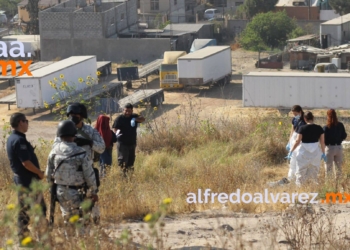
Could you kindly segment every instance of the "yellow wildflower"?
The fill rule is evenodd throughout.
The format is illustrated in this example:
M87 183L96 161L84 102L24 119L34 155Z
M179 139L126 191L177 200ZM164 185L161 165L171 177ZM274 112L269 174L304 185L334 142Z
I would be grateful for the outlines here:
M154 107L155 112L157 109L157 107Z
M32 238L31 237L27 237L23 239L21 243L24 247L25 246L32 242Z
M91 76L87 76L87 80L91 80Z
M144 221L147 222L151 220L152 218L152 214L148 214L144 217Z
M70 223L74 223L78 221L79 219L79 215L76 215L72 216L69 220Z
M143 100L139 101L142 103L143 103Z
M172 199L171 198L167 198L163 200L163 204L166 204L167 205L171 203L172 201Z
M46 102L44 102L44 107L47 108L49 107L49 104Z
M58 107L60 107L60 103L56 103L56 107L60 108Z
M62 81L62 86L65 86L63 87L67 86L67 82L65 80L63 83Z
M54 89L58 89L57 88L56 84L52 84L52 86Z
M79 83L81 83L85 80L82 78L80 78L78 79Z
M90 85L91 84L88 80L86 83L86 85Z
M103 85L103 87L105 90L107 86L105 85Z
M63 74L60 74L60 77L61 79L65 77L64 76Z
M6 242L6 245L10 245L9 246L13 245L13 243L14 243L12 239L8 239Z
M101 72L99 71L98 70L96 74L99 76L101 75Z
M282 122L279 122L280 127L282 124Z
M15 205L13 204L8 204L7 206L7 210L13 210L15 207Z
M58 81L58 80L55 76L54 81Z

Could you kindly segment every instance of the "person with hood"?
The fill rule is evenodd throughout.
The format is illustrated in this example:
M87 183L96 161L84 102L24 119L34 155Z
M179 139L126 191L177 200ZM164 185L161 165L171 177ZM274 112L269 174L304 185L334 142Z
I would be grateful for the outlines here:
M114 132L111 130L110 125L110 118L107 116L103 115L99 115L99 116L95 125L95 129L99 132L102 137L104 141L106 146L104 151L100 156L99 162L100 164L100 177L104 177L106 173L106 167L112 165L112 153L113 145L116 141L117 143L117 138Z

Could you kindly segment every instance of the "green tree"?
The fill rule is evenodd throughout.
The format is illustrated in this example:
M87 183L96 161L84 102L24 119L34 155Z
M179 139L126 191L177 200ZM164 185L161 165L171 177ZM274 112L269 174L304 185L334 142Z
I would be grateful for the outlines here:
M250 50L262 50L270 47L273 49L285 43L288 38L290 33L298 27L293 19L289 18L284 11L282 12L278 12L276 13L272 12L257 14L247 26L245 30L243 31L239 40L240 45L244 48Z
M265 13L271 11L275 9L275 5L277 4L278 0L245 0L243 5L239 6L238 11L237 9L237 14L240 18L244 18L251 19L257 14L261 13Z
M348 0L329 0L329 3L331 7L335 10L337 14L344 15L350 13L350 1Z
M26 28L25 33L28 34L39 34L39 19L38 15L39 11L39 4L38 4L40 0L28 0L27 6L26 4L24 8L27 10L28 14L29 12L29 20L30 21L26 22L22 20L22 22L26 24Z
M1 10L5 11L7 15L14 16L17 12L17 4L22 0L0 0L0 10Z

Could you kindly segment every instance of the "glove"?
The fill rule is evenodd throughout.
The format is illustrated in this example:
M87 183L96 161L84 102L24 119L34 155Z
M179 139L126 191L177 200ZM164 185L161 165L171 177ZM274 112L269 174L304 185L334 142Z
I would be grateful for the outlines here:
M290 146L289 142L286 146L286 150L289 151L290 151L291 147L290 149Z
M131 126L134 127L135 127L136 123L136 119L134 118L132 118L131 121Z
M117 140L119 140L119 139L122 135L123 134L118 134L116 133Z
M292 152L288 152L290 153L284 158L287 159L289 159L287 160L291 159L292 155Z
M321 159L323 159L326 163L327 161L327 157L324 152L321 157Z
M78 146L82 147L80 146L90 145L88 146L92 147L92 143L93 143L91 140L80 137L75 137L74 141L77 145Z

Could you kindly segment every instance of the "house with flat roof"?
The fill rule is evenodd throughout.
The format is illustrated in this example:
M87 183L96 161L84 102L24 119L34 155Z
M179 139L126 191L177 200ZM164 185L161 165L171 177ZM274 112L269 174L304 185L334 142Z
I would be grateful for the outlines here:
M346 44L350 42L350 14L347 14L323 23L320 26L320 39L322 48L325 48L337 46L344 44Z

